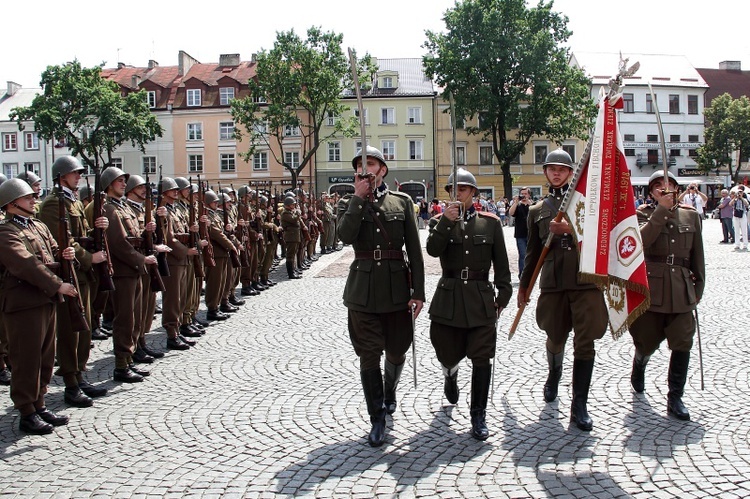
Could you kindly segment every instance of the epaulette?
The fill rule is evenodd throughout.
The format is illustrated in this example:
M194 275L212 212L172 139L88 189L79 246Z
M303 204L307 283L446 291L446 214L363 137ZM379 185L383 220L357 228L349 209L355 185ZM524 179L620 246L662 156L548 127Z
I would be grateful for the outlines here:
M637 209L640 211L644 211L650 207L654 207L651 205L646 203L642 203Z
M495 220L500 220L500 218L496 215L490 212L482 211L477 211L478 216L482 216L497 219Z
M687 204L682 204L682 203L678 205L680 208L694 210L692 211L697 211L696 208L691 205Z
M444 213L442 212L432 216L431 218L438 219L443 216Z
M413 201L410 195L406 193L399 191L395 191L389 190L388 192L391 194L404 198L407 198L413 202Z

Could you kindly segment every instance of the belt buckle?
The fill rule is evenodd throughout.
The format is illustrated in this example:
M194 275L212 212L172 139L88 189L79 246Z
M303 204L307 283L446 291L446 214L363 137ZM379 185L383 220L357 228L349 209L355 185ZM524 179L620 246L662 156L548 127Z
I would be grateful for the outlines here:
M376 261L380 261L382 258L382 250L378 249L377 249L373 251L373 259Z
M468 280L469 271L468 268L467 268L460 270L460 279L463 280Z
M669 254L671 255L667 255L666 262L666 264L671 266L674 265L674 254Z

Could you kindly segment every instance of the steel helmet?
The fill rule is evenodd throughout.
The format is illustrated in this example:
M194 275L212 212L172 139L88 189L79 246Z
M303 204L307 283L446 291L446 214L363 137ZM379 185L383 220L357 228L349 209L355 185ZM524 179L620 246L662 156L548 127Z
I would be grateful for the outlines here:
M30 185L25 180L18 178L14 178L3 182L0 186L0 208L5 208L10 203L20 198L31 194L35 194Z
M180 189L180 188L175 179L168 177L163 177L162 180L161 184L162 192L164 192L172 190L176 190Z
M199 191L200 190L198 185L194 183L192 184L191 185L191 193L198 193Z
M649 177L648 186L648 191L651 192L652 183L660 179L663 179L664 175L664 171L662 170L660 171L656 171ZM679 183L675 175L670 172L666 172L670 181L674 182L675 186L679 186Z
M249 186L245 185L242 185L238 190L238 197L240 198L244 198L249 192Z
M27 182L31 186L38 183L41 183L41 178L32 171L27 170L18 174L15 178L21 179Z
M229 195L229 194L221 192L221 203L223 204L232 202L231 198Z
M368 145L366 149L367 152L366 157L372 157L379 160L386 168L386 173L384 177L388 175L388 166L383 155L381 151L373 147ZM357 161L362 155L362 151L360 147L352 160L352 165L355 170L357 169Z
M94 194L93 190L90 186L86 185L82 185L82 186L78 188L78 199L82 200L87 199L93 196Z
M3 183L8 180L6 176L4 174L0 173L0 186Z
M217 195L214 191L210 190L208 190L204 192L204 203L207 204L220 201Z
M126 173L119 168L115 167L109 167L104 169L100 177L100 188L104 191L106 191L113 181L122 176L126 176L125 181L129 180L130 175Z
M283 203L285 207L290 206L291 206L297 203L296 198L293 196L287 196L286 198L285 196Z
M472 173L462 168L458 168L456 172L456 185L467 185L472 187L478 189L476 179ZM448 179L445 189L448 193L452 190L453 184L453 174L451 174Z
M174 180L180 190L188 188L191 185L189 181L184 177L175 177Z
M264 205L265 205L268 203L268 199L266 196L262 195L261 195L259 200L259 204Z
M131 175L128 179L125 191L126 195L128 193L138 186L145 185L146 183L145 179L139 175Z
M52 166L51 171L52 176L54 179L58 175L63 176L69 173L77 171L84 171L85 169L78 158L69 155L65 155L56 159Z
M566 151L561 148L558 148L549 153L546 157L544 162L543 167L550 165L558 165L565 166L571 169L574 169L572 160L570 156Z

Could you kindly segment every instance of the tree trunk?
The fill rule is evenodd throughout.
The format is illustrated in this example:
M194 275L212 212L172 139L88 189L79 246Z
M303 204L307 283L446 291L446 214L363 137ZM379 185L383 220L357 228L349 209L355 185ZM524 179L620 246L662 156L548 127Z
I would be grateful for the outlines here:
M510 162L507 162L502 165L501 169L503 174L503 183L504 197L510 200L513 197L512 192L513 183L512 176L510 170Z

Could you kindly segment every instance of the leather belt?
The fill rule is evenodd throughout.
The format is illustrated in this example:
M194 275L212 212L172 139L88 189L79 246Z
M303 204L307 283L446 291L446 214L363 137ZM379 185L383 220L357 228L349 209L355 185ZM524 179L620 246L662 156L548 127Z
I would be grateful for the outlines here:
M377 249L373 251L355 251L355 259L360 260L373 260L377 261L382 260L404 260L404 256L402 251L398 250L381 250Z
M686 258L675 257L672 253L671 255L661 256L657 256L649 255L645 256L645 261L651 263L659 263L674 266L690 267L690 259Z
M489 272L485 271L476 271L465 269L460 270L443 270L442 277L447 278L459 279L464 280L472 280L489 281Z

